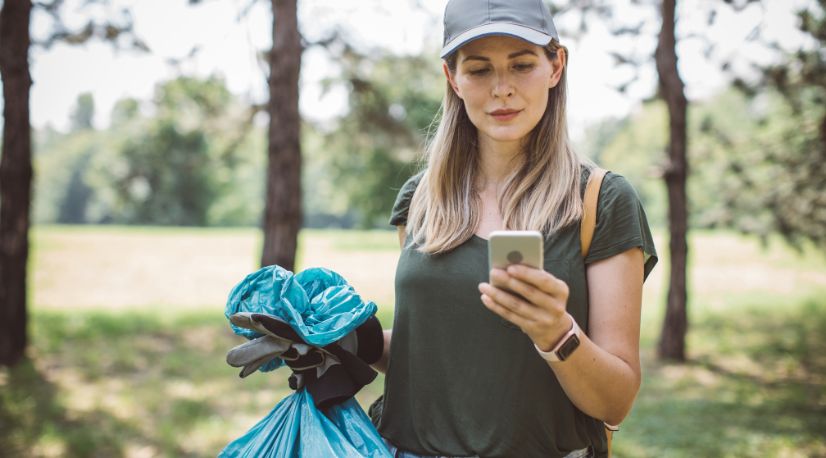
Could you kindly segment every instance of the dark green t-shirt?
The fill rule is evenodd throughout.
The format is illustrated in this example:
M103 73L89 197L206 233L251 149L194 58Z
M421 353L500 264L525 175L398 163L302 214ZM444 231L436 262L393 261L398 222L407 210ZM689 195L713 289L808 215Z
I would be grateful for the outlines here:
M592 446L600 457L606 454L606 441L602 422L588 416L575 407L565 394L547 363L537 354L531 341L521 330L488 310L481 302L477 286L488 279L487 241L475 235L446 254L426 255L406 246L401 252L395 279L395 317L391 350L380 419L377 426L380 434L401 449L427 455L499 457L561 457L571 451ZM575 224L545 237L544 269L568 283L570 291L567 309L585 331L588 326L588 300L585 265L620 253L634 247L641 247L645 254L645 276L651 271L657 259L646 217L636 192L622 176L609 173L604 180L599 197L596 228L589 255L583 260L580 253L580 225ZM406 224L408 206L420 178L420 174L408 180L398 194L390 222L394 225Z

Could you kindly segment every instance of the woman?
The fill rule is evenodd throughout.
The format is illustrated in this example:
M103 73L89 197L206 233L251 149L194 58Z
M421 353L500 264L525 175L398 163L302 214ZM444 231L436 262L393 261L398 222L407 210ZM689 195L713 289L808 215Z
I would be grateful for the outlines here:
M569 146L565 113L567 49L560 45L549 11L539 0L451 0L445 9L444 71L448 85L438 128L429 146L426 170L408 180L398 195L390 222L398 227L402 251L397 268L394 330L385 332L385 353L377 368L387 372L383 400L372 408L379 432L398 456L460 456L557 457L606 456L607 448L603 422L618 425L630 410L640 384L639 335L642 283L657 260L646 218L636 193L621 175L607 174L599 195L597 225L588 255L580 254L581 193L594 165L578 157ZM486 237L498 229L533 229L544 233L544 270L516 266L488 271ZM561 362L549 351L565 344L569 352Z

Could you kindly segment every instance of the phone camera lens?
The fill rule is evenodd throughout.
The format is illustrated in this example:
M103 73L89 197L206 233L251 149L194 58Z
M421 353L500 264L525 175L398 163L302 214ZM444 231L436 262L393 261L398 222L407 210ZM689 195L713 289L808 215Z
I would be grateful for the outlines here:
M523 259L521 252L517 251L511 251L507 256L509 263L516 264L520 264Z

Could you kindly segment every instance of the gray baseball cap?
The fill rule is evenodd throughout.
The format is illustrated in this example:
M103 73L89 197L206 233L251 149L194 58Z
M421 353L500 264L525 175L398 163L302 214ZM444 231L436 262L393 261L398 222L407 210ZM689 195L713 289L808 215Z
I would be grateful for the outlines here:
M445 58L467 42L489 35L506 35L516 37L540 46L545 46L553 39L559 40L550 12L541 0L450 0L446 6L444 16L444 37L441 57Z

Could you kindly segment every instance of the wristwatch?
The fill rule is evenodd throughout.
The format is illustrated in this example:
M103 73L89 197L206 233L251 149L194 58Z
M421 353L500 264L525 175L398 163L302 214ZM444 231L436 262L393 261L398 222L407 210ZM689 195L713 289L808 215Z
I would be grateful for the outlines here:
M542 351L535 343L534 346L541 357L547 361L554 362L558 362L566 360L580 345L582 332L575 320L571 317L572 324L571 328L549 352Z

